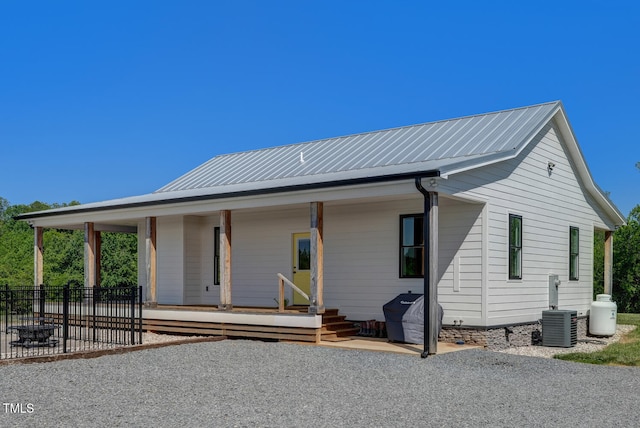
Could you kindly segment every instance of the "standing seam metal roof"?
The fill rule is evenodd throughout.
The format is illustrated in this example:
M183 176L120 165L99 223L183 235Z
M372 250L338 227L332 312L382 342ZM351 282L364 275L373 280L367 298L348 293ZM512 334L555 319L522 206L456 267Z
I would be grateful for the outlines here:
M476 160L518 150L529 141L533 133L538 131L543 121L547 121L560 105L559 101L490 113L327 139L217 156L154 192L159 193L201 189L247 183L262 183L274 180L304 178L307 182L313 175L320 180L325 174L339 180L342 172L353 176L354 171L360 171L363 178L391 172L423 171L428 167L436 166L441 170L453 167L463 161Z

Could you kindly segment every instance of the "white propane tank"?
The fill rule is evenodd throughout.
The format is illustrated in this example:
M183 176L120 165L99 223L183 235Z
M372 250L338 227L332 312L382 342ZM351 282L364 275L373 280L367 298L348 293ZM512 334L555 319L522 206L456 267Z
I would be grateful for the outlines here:
M616 303L611 301L611 296L607 294L598 294L595 301L591 303L589 322L589 330L591 335L600 336L611 336L615 334L616 330L617 307Z

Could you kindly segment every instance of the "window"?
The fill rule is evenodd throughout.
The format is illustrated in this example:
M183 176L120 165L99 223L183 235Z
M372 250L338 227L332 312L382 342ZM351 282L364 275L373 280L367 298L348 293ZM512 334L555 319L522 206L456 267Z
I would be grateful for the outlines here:
M517 215L509 214L509 279L522 279L522 217Z
M214 285L220 285L220 227L214 227Z
M575 227L570 227L569 248L569 280L579 280L579 228Z
M401 278L417 278L424 277L424 239L423 214L417 214L415 215L404 215L400 217L400 265L399 274Z

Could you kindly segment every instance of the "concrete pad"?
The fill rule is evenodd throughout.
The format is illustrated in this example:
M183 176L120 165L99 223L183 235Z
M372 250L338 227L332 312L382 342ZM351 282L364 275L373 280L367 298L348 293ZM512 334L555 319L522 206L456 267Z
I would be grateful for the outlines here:
M393 343L383 338L371 338L354 336L336 342L322 341L317 345L337 348L366 350L370 351L389 352L417 355L420 356L425 346L420 345L401 343ZM483 349L483 346L469 345L459 345L451 343L438 342L436 354L440 354L468 349Z

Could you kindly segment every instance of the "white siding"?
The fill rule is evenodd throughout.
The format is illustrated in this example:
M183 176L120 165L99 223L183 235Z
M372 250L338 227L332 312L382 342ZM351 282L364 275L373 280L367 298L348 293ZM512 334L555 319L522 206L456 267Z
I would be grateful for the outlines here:
M217 218L207 217L185 216L186 217L158 218L158 236L157 234L158 304L181 304L188 305L205 304L218 305L220 288L213 285L213 227ZM144 249L144 236L141 242ZM141 261L144 265L144 256Z
M214 227L218 226L219 222L219 216L201 218L201 220L199 232L201 236L200 243L200 260L201 266L200 275L201 303L209 305L218 305L220 300L220 287L214 284Z
M157 298L159 304L184 304L184 247L184 227L182 217L161 217L157 219Z
M408 200L334 205L326 204L324 211L324 294L326 307L339 308L341 313L354 320L376 319L383 320L382 305L400 293L406 292L423 293L423 279L399 279L399 215L423 212L422 196L416 192L416 196ZM232 212L232 293L234 305L274 306L277 295L277 272L282 273L291 278L292 233L309 231L309 208L305 206L279 211L249 212ZM440 279L439 288L440 302L445 310L446 320L463 319L467 322L479 322L482 308L481 303L481 217L482 207L440 198ZM458 261L458 291L453 291L454 281L453 265L456 257Z
M541 319L541 311L548 308L548 275L552 273L560 275L559 306L565 309L577 309L580 314L585 314L592 299L592 281L593 271L592 250L594 225L605 225L604 216L600 210L596 211L591 199L586 197L584 189L576 178L576 172L565 151L557 131L551 123L542 130L530 145L516 159L457 175L442 185L455 194L466 195L489 200L489 248L487 304L487 325L534 321ZM508 280L508 217L509 213L521 215L523 219L523 280ZM568 281L569 226L580 227L580 270L579 281ZM547 170L549 160L556 165L550 175Z
M184 297L183 301L185 305L201 304L202 275L201 238L204 234L200 226L201 222L200 217L188 216L184 216Z
M232 292L233 306L276 306L274 299L278 297L278 284L277 273L281 273L290 278L292 274L291 251L293 233L309 231L309 210L301 207L294 209L285 209L278 211L250 212L232 211Z
M360 320L371 319L385 320L381 306L401 292L423 293L423 279L399 278L399 215L423 213L423 197L418 193L415 198L408 200L356 205L345 205L325 210L325 307L336 307L352 319ZM481 212L481 206L473 206L441 198L439 238L440 254L438 296L446 317L445 322L460 318L479 319L481 312L481 240L481 229L478 216ZM453 264L455 256L459 257L459 291L453 291Z
M482 255L482 215L483 205L477 204L469 204L445 199L440 197L441 205L439 220L440 224L439 233L439 273L441 277L438 288L438 301L444 307L444 324L452 324L454 320L463 320L465 325L479 325L482 321L482 268L483 264Z

